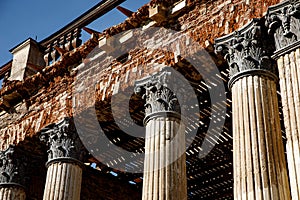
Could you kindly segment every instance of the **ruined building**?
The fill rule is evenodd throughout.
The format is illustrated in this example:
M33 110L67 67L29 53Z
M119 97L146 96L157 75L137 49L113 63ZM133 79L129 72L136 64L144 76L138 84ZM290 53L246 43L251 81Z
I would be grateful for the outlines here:
M1 150L0 181L0 199L10 200L37 199L51 200L62 199L67 200L132 199L179 199L204 199L208 200L235 199L261 199L300 200L300 69L300 0L168 0L153 0L134 13L120 6L117 8L129 17L122 23L100 32L89 28L90 23L121 4L125 0L107 0L101 2L60 30L39 42L29 38L12 49L13 59L1 67L0 76L3 82L0 92L0 146ZM90 34L90 39L84 42L80 38L82 29Z

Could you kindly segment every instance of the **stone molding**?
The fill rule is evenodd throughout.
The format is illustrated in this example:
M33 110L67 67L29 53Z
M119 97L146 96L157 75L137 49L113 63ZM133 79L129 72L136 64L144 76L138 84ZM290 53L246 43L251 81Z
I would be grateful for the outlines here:
M68 163L77 165L82 168L84 168L85 164L84 166L84 163L83 163L77 159L69 157L57 157L59 158L55 158L47 161L46 165L47 169L50 165L57 163Z
M146 117L151 114L155 113L168 112L175 112L180 114L180 108L178 100L174 92L170 89L173 86L172 81L172 72L165 69L156 74L151 76L146 77L140 80L135 82L135 93L141 95L146 102L144 106L145 108Z
M20 149L19 149L14 145L10 145L8 149L0 152L0 184L2 187L7 186L11 186L22 187L26 186L26 182L28 179L28 177L26 177L26 169L28 165L28 158L22 153Z
M230 71L229 76L230 76L229 87L230 89L234 82L240 78L249 75L262 75L269 76L273 78L277 79L276 72L276 66L275 62L271 57L274 50L272 43L268 37L267 31L264 25L264 19L254 19L241 29L223 37L219 38L215 40L215 47L216 53L219 53L224 56L225 59L228 63Z
M300 47L299 41L300 35L300 2L297 0L288 0L276 5L269 7L266 17L266 25L268 29L268 34L274 37L276 49L274 56L276 58L293 50ZM298 42L298 46L294 44Z
M73 121L69 118L65 118L57 123L51 124L41 130L40 141L45 142L49 149L47 152L48 154L48 161L54 160L60 158L71 158L76 159L80 161L83 160L84 154L85 154L85 150L76 131Z
M170 111L165 111L161 112L155 112L148 115L144 118L143 123L146 126L147 123L151 120L155 118L160 118L158 117L165 118L172 118L176 121L177 119L178 121L183 120L185 122L186 120L179 114L181 113Z

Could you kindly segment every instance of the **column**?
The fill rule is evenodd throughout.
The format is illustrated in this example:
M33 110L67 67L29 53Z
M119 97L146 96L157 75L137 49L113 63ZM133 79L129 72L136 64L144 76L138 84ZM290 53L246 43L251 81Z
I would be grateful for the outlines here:
M46 163L47 171L47 175L46 182L43 199L46 200L80 200L80 196L82 176L82 171L83 165L80 161L82 158L82 154L84 151L80 140L75 130L75 128L72 122L69 118L66 118L56 124L52 124L43 129L40 136L41 141L45 142L49 148L48 153L48 162Z
M174 75L164 69L163 71L153 76L136 82L136 92L142 94L146 102L145 107L145 111L146 115L144 119L144 123L146 127L145 148L144 170L143 189L143 200L182 200L187 199L187 188L185 146L185 128L182 122L178 101L174 93L170 88L170 82L167 80Z
M22 155L21 151L16 147L12 145L6 150L0 152L0 200L25 200L26 198L25 187L26 183L25 181L27 180L25 176L27 161L26 157Z
M300 5L299 1L285 1L283 3L270 7L267 16L267 24L270 36L274 39L276 46L276 50L274 54L274 57L277 61L280 83L280 91L281 95L284 119L284 123L287 141L286 146L289 176L291 188L291 195L293 200L300 200Z
M277 84L276 67L275 63L270 57L270 53L273 50L270 41L267 36L267 32L263 20L255 19L240 30L216 40L216 50L224 55L230 70L230 79L229 84L232 94L233 145L234 185L234 199L251 199L256 200L280 199L290 200L290 194L281 131L277 95L276 91Z

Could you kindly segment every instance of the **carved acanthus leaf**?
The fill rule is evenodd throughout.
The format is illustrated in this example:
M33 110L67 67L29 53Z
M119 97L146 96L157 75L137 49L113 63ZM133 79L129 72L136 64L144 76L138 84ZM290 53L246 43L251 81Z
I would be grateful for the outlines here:
M274 63L270 56L273 50L271 45L266 43L268 42L265 36L265 32L264 28L262 24L262 20L255 19L245 28L232 34L216 40L216 52L222 54L228 63L230 70L230 78L241 72L249 70L267 70L275 73L275 68Z
M271 6L268 11L266 18L266 24L268 28L268 33L273 36L274 36L276 47L277 50L281 49L295 42L299 41L300 35L300 2L297 0L290 0L274 6Z
M81 160L83 159L83 155L85 152L82 144L79 137L73 124L69 118L65 118L65 119L55 124L52 124L48 126L41 131L40 140L46 143L49 148L48 153L48 160L54 159L57 158L72 158L76 159Z
M174 93L175 92L170 89L171 83L168 81L171 79L172 73L168 71L164 71L162 72L144 80L137 82L135 90L137 94L138 93L142 94L143 100L144 98L146 102L145 105L145 109L146 115L157 112L171 111L180 113L180 108L177 97L176 97Z
M1 151L0 154L0 183L16 183L25 186L26 184L25 182L27 178L26 177L26 168L28 164L28 161L26 157L19 151L18 151L16 146L12 145L10 145L8 149L5 151Z

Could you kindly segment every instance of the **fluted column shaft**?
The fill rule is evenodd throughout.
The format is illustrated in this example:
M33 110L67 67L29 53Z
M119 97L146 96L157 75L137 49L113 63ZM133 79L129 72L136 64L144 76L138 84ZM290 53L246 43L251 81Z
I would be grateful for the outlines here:
M216 40L217 45L216 50L224 54L230 68L230 79L229 84L232 94L233 146L234 186L234 198L239 199L266 200L273 199L279 200L283 199L288 200L291 198L287 173L280 123L279 111L277 95L277 85L278 79L276 75L276 67L275 62L271 57L274 47L268 37L267 30L264 19L255 19L247 25L237 32Z
M10 145L8 149L0 152L0 164L1 162L0 169L0 200L26 200L25 186L28 184L26 175L28 163L28 159L22 150L14 145Z
M182 200L187 199L187 186L186 167L185 144L185 126L181 117L178 100L174 93L168 86L172 86L171 76L171 72L166 71L162 71L148 79L137 81L136 91L139 93L143 93L143 96L146 101L145 107L146 115L144 122L146 126L145 148L144 171L142 200Z
M68 160L62 159L57 159L48 164L46 183L43 199L48 200L52 199L59 200L80 200L80 193L82 177L82 171L81 164L76 162L75 159L72 164L72 162L68 162Z
M289 171L291 190L293 199L300 199L300 98L299 100L300 92L300 51L299 49L277 59L278 61L278 65L280 81L280 86L282 102L284 118L284 122L286 133L287 142L286 144L287 158Z
M277 61L280 83L280 89L282 104L285 130L287 142L286 143L286 147L288 166L289 177L291 189L291 195L293 200L300 200L300 96L300 39L300 1L286 1L277 5L270 7L267 16L267 23L270 35L274 38L276 46L276 50L274 54L274 57Z
M177 200L187 199L186 172L186 165L185 163L186 159L185 154L181 153L185 147L184 143L185 139L184 129L180 128L180 120L173 117L161 117L157 116L149 121L146 126L146 143L145 150L144 173L143 200L162 199L179 199Z
M0 200L25 200L26 198L26 194L24 188L22 187L10 185L5 186L1 185L0 188Z
M276 82L268 77L260 76L247 76L236 81L232 88L233 137L234 145L234 199L253 199L257 200L274 199L290 199L287 174L286 170L284 152L282 140L278 108L278 103L276 89Z
M66 118L56 124L52 124L48 126L41 131L40 139L45 142L49 146L48 155L49 160L46 165L47 167L47 174L46 181L43 198L45 200L80 200L80 196L82 177L82 172L83 164L79 161L82 157L83 148L78 136L72 123L70 119Z

